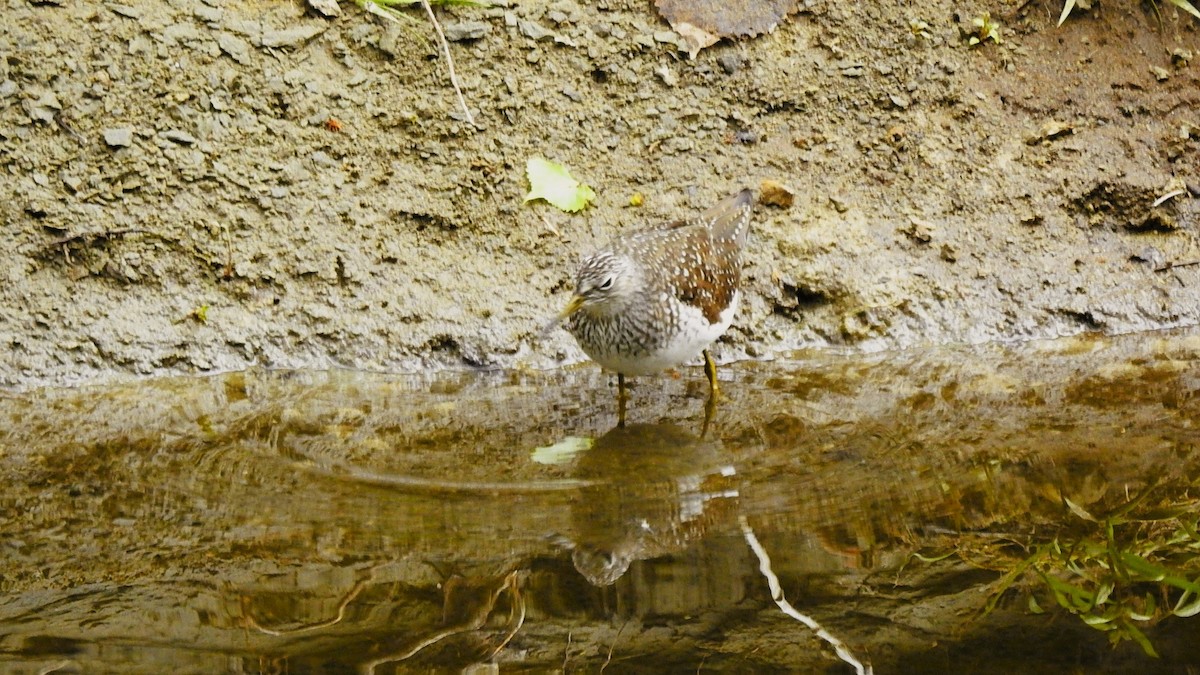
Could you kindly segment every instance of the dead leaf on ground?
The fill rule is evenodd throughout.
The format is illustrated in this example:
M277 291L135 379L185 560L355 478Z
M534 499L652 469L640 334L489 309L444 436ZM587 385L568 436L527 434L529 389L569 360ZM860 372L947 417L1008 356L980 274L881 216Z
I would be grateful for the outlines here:
M787 16L798 9L798 0L762 0L744 3L732 3L727 0L655 0L655 4L661 16L682 36L681 26L687 25L690 31L700 31L718 39L726 37L752 37L773 31Z

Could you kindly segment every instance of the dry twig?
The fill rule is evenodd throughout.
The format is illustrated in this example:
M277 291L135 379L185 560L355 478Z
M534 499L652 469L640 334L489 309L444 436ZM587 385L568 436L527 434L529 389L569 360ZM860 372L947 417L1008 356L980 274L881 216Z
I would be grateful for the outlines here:
M448 42L428 0L422 0L421 3L434 27L447 62L450 79L461 107L468 123L475 127L474 120L461 89L456 73Z

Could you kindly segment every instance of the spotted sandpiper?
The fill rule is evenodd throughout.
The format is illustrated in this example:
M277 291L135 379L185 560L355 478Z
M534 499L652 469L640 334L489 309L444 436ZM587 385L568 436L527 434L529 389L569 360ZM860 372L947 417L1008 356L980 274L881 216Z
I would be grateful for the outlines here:
M707 348L730 327L740 298L741 251L747 237L754 200L753 190L745 189L709 209L695 219L673 222L664 226L625 234L584 260L577 274L574 293L565 308L547 327L547 332L562 321L586 354L603 367L618 372L619 402L625 403L625 375L644 375L671 368L703 354L712 401L718 392L716 366Z

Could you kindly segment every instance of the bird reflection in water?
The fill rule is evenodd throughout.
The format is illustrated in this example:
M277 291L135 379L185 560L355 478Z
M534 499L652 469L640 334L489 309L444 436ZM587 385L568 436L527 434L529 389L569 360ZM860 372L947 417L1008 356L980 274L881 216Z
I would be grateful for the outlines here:
M590 487L584 488L572 511L573 537L558 537L556 541L571 550L574 567L594 586L610 586L623 576L633 562L678 553L700 538L717 523L734 523L738 497L734 467L722 463L719 443L705 441L675 425L668 423L617 426L597 440L593 447L579 457L575 477L596 482Z

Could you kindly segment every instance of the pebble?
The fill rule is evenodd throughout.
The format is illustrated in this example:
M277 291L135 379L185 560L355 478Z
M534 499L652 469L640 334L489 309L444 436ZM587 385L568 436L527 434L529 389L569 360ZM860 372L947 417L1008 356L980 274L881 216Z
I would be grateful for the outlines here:
M196 143L197 139L190 134L181 130L173 130L175 129L161 132L161 137L178 144L185 145L191 145Z
M142 11L139 9L131 6L120 4L110 4L106 6L117 15L132 19L139 19L142 15Z
M554 38L555 34L551 31L534 22L525 20L518 20L518 26L520 31L524 36L537 41Z
M216 35L216 40L220 50L226 54L236 62L245 65L250 61L250 44L244 40L232 34L225 32L218 32Z
M334 18L341 15L341 10L337 0L308 0L308 4L317 12L326 18Z
M27 115L33 120L47 123L51 123L58 111L63 108L54 93L49 91L44 91L36 100L27 100L23 102L23 106Z
M201 20L213 24L220 24L224 18L224 10L216 7L211 7L203 5L197 5L193 11L194 15Z
M732 75L739 71L744 66L744 60L739 54L733 53L726 53L719 56L717 59L718 64L727 75Z
M760 182L760 200L763 204L775 206L786 209L791 207L794 202L794 189L778 181L767 179Z
M133 137L133 131L131 127L122 127L118 128L110 128L103 131L103 136L107 145L114 148L123 147L128 147L132 145Z
M160 32L153 33L153 36L160 41L168 45L173 45L186 42L194 42L200 38L200 33L195 23L189 22L181 22L168 26Z
M299 26L282 30L268 31L262 35L261 45L265 47L298 47L327 30L328 26L324 24L311 24L304 26Z
M464 21L444 25L443 28L446 39L451 42L457 42L480 39L491 32L491 25L482 21Z

